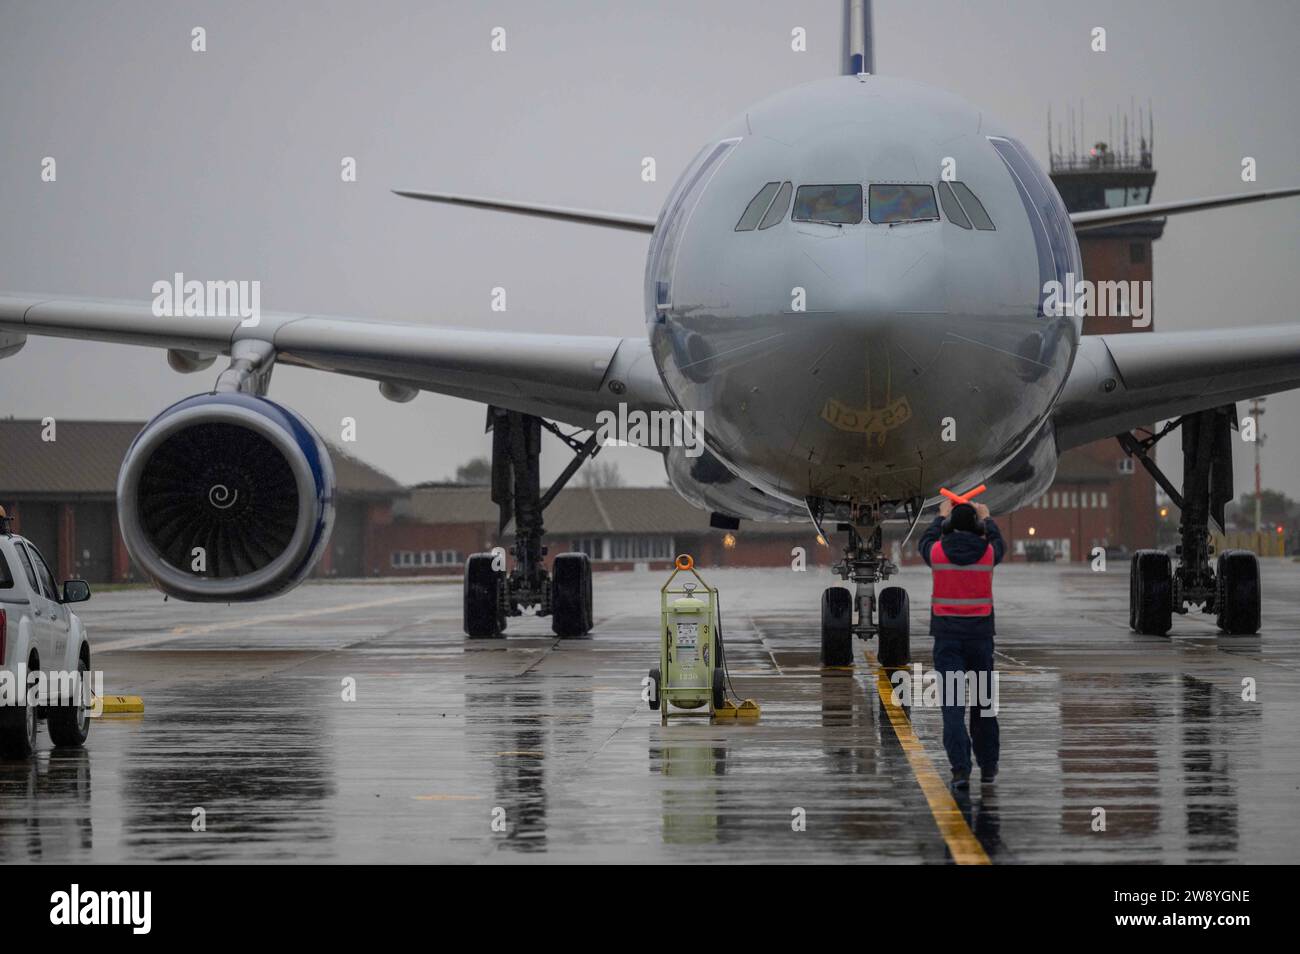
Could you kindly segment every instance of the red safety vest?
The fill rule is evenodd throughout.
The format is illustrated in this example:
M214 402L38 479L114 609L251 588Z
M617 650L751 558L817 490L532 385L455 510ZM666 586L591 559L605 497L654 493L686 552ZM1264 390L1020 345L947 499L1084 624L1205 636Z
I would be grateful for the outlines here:
M952 563L943 551L942 541L936 541L930 551L933 585L931 608L935 616L985 617L993 613L992 584L994 556L992 547L987 545L980 559L973 564L961 565Z

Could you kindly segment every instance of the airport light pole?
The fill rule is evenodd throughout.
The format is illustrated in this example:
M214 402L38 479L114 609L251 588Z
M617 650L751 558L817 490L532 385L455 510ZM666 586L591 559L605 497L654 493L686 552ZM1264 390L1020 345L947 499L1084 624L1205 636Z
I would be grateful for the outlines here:
M1255 489L1254 512L1254 530L1257 535L1261 532L1262 520L1261 446L1264 440L1260 425L1260 419L1264 411L1262 405L1266 398L1257 398L1252 401L1251 412L1255 425L1254 442L1254 471Z

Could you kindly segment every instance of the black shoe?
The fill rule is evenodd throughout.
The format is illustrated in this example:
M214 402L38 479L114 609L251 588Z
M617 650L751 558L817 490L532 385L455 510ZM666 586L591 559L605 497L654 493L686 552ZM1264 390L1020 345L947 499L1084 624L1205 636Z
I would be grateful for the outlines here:
M951 786L954 791L965 791L969 790L970 782L970 771L965 771L953 770Z
M996 780L998 773L998 769L996 767L987 770L981 769L981 779L983 785L991 784Z

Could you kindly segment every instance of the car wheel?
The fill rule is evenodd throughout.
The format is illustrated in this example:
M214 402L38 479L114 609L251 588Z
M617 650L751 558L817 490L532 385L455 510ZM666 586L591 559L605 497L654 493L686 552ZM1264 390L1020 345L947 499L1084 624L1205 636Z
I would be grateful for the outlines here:
M15 704L0 706L0 758L15 760L30 758L34 754L37 731L37 706L27 704L28 695L26 691L36 684L39 667L39 658L33 653L29 659L26 685L21 699L15 700Z
M48 711L47 725L51 739L56 747L78 747L84 745L88 737L90 726L90 708L84 704L89 685L90 672L87 655L83 654L79 660L76 697L63 704L51 705Z

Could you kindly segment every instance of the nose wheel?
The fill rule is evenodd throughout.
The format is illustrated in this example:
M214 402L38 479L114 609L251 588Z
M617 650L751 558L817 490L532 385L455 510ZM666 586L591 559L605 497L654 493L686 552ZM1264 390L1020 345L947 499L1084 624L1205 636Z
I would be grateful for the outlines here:
M898 568L881 555L882 533L875 509L863 506L853 508L858 522L839 525L850 534L843 559L832 568L835 573L856 587L852 592L845 586L833 586L824 590L821 607L821 661L823 666L848 666L853 664L853 636L863 639L878 637L877 658L886 669L910 665L910 602L907 592L899 586L886 586L876 593L876 583L887 580ZM810 502L810 512L821 533L821 505ZM856 526L863 520L868 521L869 531L865 537Z
M878 601L878 658L882 666L889 668L905 667L910 664L910 602L908 594L902 587L890 586L881 590Z
M851 666L853 662L853 615L851 594L845 587L833 586L824 590L821 607L821 661L823 666Z

